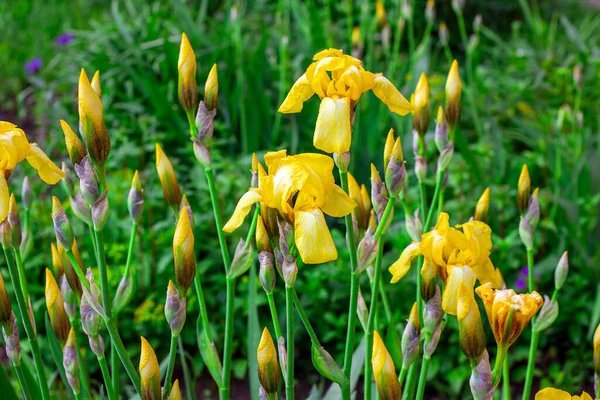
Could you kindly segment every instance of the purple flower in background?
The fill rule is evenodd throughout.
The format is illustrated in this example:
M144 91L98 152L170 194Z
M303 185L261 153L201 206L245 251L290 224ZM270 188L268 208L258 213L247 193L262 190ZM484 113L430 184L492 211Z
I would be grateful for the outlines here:
M527 290L528 286L528 279L529 269L526 265L519 271L518 278L515 283L515 289L520 291ZM535 273L533 277L538 278L539 277L539 273Z
M527 284L525 280L526 279L520 278L515 282L515 289L519 290L520 291L524 290L527 288Z
M58 36L55 40L56 44L61 46L65 46L69 45L72 40L74 39L74 35L70 32L66 32Z
M24 64L24 68L27 74L30 75L36 74L41 68L42 64L42 60L39 56L29 61Z

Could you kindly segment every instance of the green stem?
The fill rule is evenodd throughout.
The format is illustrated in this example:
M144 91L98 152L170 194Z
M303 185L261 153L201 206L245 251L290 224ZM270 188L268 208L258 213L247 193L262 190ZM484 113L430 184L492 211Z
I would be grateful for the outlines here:
M510 400L511 398L510 378L509 375L509 357L507 356L504 361L503 364L502 381L503 379L503 390L502 397L503 395L503 400Z
M388 224L387 223L388 218L394 207L395 197L396 196L390 196L390 197L387 204L381 219L378 224L377 228L373 237L376 240L383 234Z
M351 213L345 216L345 221L348 245L349 245L351 278L351 289L348 319L349 317L347 330L343 369L346 376L349 378L351 373L352 356L354 345L355 333L355 329L357 314L359 284L359 276L355 273L357 265L356 241ZM348 171L340 171L340 177L342 188L346 193L349 193L348 178Z
M28 400L32 399L27 383L26 379L23 372L21 364L20 363L18 364L13 364L15 374L16 374L20 386L24 397L24 399Z
M212 342L212 338L211 331L209 327L209 322L207 310L202 287L200 279L200 274L199 269L196 269L196 276L194 282L195 290L199 306L199 313L208 336L208 340Z
M90 225L88 225L89 236L91 239L93 247L94 253L94 255L97 254L97 244L96 239L94 233L93 227L90 223Z
M440 169L437 173L436 181L436 185L432 201L432 205L436 204L440 195L441 188L445 171L444 169ZM427 214L427 218L423 226L423 233L427 233L431 225L435 208L433 206L429 209L429 213Z
M535 287L534 280L534 270L533 272L534 264L533 255L533 251L532 249L527 251L528 273L528 288L529 292L533 292L535 290L534 285Z
M529 400L535 366L535 359L538 345L539 333L534 329L535 323L535 318L531 322L532 333L530 345L526 376L523 392L522 400ZM527 249L528 275L528 286L529 292L533 292L535 284L534 278L534 268L533 249ZM557 290L554 291L553 299L557 293Z
M172 334L171 337L169 359L166 373L163 388L164 386L163 392L165 397L169 396L171 390L172 384L172 378L175 362L177 351L177 346L178 336Z
M409 369L402 367L398 378L398 381L401 387L402 387L405 379Z
M217 193L215 185L213 172L212 169L205 169L205 173L208 185L215 222L218 239L222 255L223 262L226 275L229 271L230 265L231 264L230 257L227 245L223 231L223 224L220 209L218 205Z
M408 374L406 378L406 386L403 392L402 400L406 400L410 398L411 391L412 392L413 392L415 387L417 370L417 362L413 362L413 364L409 367L408 372Z
M114 378L112 382L112 389L111 389L113 393L118 394L120 389L119 388L119 366L120 360L119 362L119 357L114 346L111 346L110 359L112 375ZM119 322L115 319L118 317L114 316L116 323ZM107 392L109 391L107 387Z
M287 338L286 342L288 362L287 368L286 389L286 400L294 400L294 305L293 305L295 289L294 288L286 285L285 296L286 294L286 324Z
M110 294L110 290L108 280L108 276L105 253L103 234L103 229L94 229L94 235L96 242L97 246L97 250L96 256L98 264L101 284L102 300L102 304L108 319L112 318L112 298Z
M437 214L439 217L439 214L443 211L444 199L445 189L443 186L440 190L440 192L437 205Z
M105 357L98 357L98 361L104 381L105 387L107 394L109 400L118 399L118 395L114 394L119 392L114 392L114 388L107 363Z
M423 357L420 374L419 378L417 391L416 400L422 400L423 398L426 382L428 367L430 362L430 358L426 357L424 353ZM428 344L429 340L429 336L427 334L424 343L425 348Z
M83 356L79 343L83 343L80 340L81 335L79 331L76 331L77 351L78 357L80 364L79 373L81 385L81 389L83 396L89 398L91 393L90 386L89 376L88 371L87 364Z
M74 392L75 399L78 400L83 400L83 397L81 393L79 392Z
M227 277L226 280L226 310L225 333L225 339L223 361L223 381L220 390L220 396L221 400L229 399L232 354L233 336L234 303L235 289L235 279Z
M389 301L385 288L383 280L380 280L379 285L379 290L381 294L381 298L384 309L388 321L388 325L392 323L392 315L391 308L389 302Z
M315 346L321 347L320 341L318 339L314 330L302 305L295 289L293 287L294 295L293 302L304 326L312 341Z
M117 327L114 320L110 318L106 318L105 323L111 339L112 344L115 348L128 375L138 394L141 394L141 383L140 378L127 352L119 334Z
M282 335L277 312L274 297L272 293L267 293L267 298L271 315L272 320L275 332L277 339L278 339L283 336Z
M498 351L495 362L494 368L492 372L492 383L493 387L497 387L501 379L502 375L502 371L504 360L507 354L507 350L506 346L499 346Z
M24 267L22 260L21 255L19 248L15 247L14 246L13 251L16 262L21 288L28 305L29 305L29 294L27 282Z
M375 263L375 268L372 286L372 296L366 330L366 339L364 379L364 392L365 400L371 399L372 375L372 366L371 359L373 348L373 333L375 321L375 317L377 314L379 291L381 276L383 245L383 240L378 241L378 248ZM380 225L384 224L383 221ZM391 198L389 204L391 203Z
M10 248L3 247L4 252L8 266L10 278L13 284L15 295L23 324L28 338L30 342L31 349L34 357L34 362L43 400L50 400L50 395L40 349L35 330L29 317L28 308L28 304L25 299L22 290L17 269L11 255Z
M135 243L136 235L138 227L138 223L137 222L133 222L131 231L127 256L125 270L123 275L128 278L131 267L133 256L133 252Z
M178 342L178 349L179 355L184 377L186 390L186 399L191 400L195 397L194 392L195 386L194 388L194 383L192 378L185 358L185 354L182 340L180 335Z

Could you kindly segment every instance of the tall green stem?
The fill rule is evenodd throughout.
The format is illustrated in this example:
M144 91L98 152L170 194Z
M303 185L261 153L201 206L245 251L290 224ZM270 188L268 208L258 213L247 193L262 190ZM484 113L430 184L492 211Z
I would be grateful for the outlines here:
M169 357L167 369L164 382L163 389L165 396L168 396L170 393L172 385L172 378L177 352L177 346L178 336L172 334L171 337Z
M375 321L375 317L377 314L379 290L381 277L381 273L383 245L383 240L381 239L378 243L378 248L375 263L375 268L372 286L372 296L367 324L366 335L365 363L364 392L365 400L371 400L372 376L372 368L371 359L373 348L373 333ZM382 219L381 225L385 224L385 219Z
M98 361L101 371L103 378L108 399L111 400L118 400L118 392L114 392L114 388L111 377L105 357L98 357Z
M503 363L503 371L502 375L503 385L503 389L502 396L503 400L510 400L511 398L510 378L509 373L509 360L508 355L507 355Z
M29 294L27 282L24 267L21 256L19 248L13 248L13 251L16 262L20 283L22 289L23 295L29 306Z
M351 214L345 215L345 221L349 254L350 254L351 288L347 330L343 369L346 376L349 378L351 373L352 355L354 347L355 331L357 312L359 284L359 277L356 271L357 262L356 239ZM349 193L348 178L348 171L340 171L340 177L342 188L346 193Z
M420 374L419 378L417 391L416 400L422 400L423 398L426 382L428 367L430 362L430 358L425 356L424 353L423 357ZM430 338L428 334L426 335L423 347L426 348L428 345Z
M274 297L272 293L267 293L267 298L271 315L272 321L277 339L278 339L283 336L282 335L277 312Z
M178 351L183 372L186 388L186 400L193 400L194 396L195 387L194 382L192 378L186 361L184 348L183 346L183 342L180 335L178 342Z
M229 271L230 265L231 264L229 252L223 231L223 225L221 213L218 203L216 187L215 186L214 177L212 169L205 169L205 173L208 185L215 222L218 239L222 255L223 262L226 275Z
M115 348L128 375L138 394L141 394L141 381L136 369L133 364L122 341L120 336L116 325L114 320L110 318L106 318L105 322L107 329L111 338L112 344Z
M294 287L286 286L285 294L286 298L286 328L287 338L286 342L287 354L287 366L286 389L285 388L286 396L286 400L294 400L294 303L294 294L295 292Z
M17 303L23 324L28 338L30 342L31 349L34 357L34 362L43 400L50 400L50 395L40 349L35 330L29 317L28 304L25 300L17 269L13 260L12 253L9 248L3 246L3 248L9 271L10 278L13 284L15 295L17 299Z
M415 361L408 369L408 373L406 377L406 384L403 393L402 400L408 400L411 396L411 392L414 392L415 386L418 363Z
M497 387L501 379L502 375L502 371L504 360L507 354L508 349L504 346L499 346L498 351L495 362L494 368L492 372L492 383L493 387Z
M112 298L110 294L110 290L108 280L108 275L106 263L104 243L103 230L94 228L94 235L96 242L98 250L96 256L98 264L100 276L102 297L102 303L106 314L109 319L112 317Z
M522 400L529 400L530 394L535 366L535 361L539 338L539 333L534 329L535 325L535 316L531 323L532 334L531 339L529 353L527 369L524 387L523 391ZM528 273L528 286L529 292L533 291L535 286L534 275L534 268L533 249L527 249Z
M431 205L435 205L439 198L444 175L445 171L444 169L440 169L437 173L436 181L436 185ZM428 215L427 213L427 218L423 226L423 232L427 232L431 226L433 219L434 210L437 208L433 206L429 210Z
M235 283L235 279L227 277L226 282L226 310L225 333L225 339L223 361L223 382L220 391L220 396L221 400L229 399L230 382L231 374L232 348L234 309Z
M26 379L23 372L22 367L20 363L16 364L13 364L14 370L18 380L23 396L25 400L32 400L32 399L27 383Z

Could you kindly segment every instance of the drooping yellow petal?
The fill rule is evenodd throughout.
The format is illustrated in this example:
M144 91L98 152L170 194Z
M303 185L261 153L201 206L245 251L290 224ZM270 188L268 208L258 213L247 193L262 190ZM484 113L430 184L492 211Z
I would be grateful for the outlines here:
M267 167L268 174L273 175L276 171L278 166L281 159L287 156L287 150L283 149L278 151L268 152L263 156L264 160Z
M549 387L541 390L535 395L535 400L571 400L571 395L567 392L557 389Z
M314 135L313 145L317 148L328 153L342 153L350 150L351 140L350 111L350 99L345 97L333 99L335 98L324 97L321 102Z
M3 168L5 170L13 170L17 164L24 160L29 152L30 145L23 130L17 128L12 124L6 122L7 126L13 126L12 130L0 133L0 158L5 164Z
M398 90L388 79L381 75L374 77L374 82L373 91L376 96L386 104L391 111L402 116L406 115L413 110L413 106Z
M323 213L319 208L308 210L299 210L294 212L294 224L295 242L302 261L306 264L318 264L323 263L337 259L337 251L324 217Z
M10 200L8 185L3 171L0 171L0 222L5 221L7 217L9 208Z
M403 250L398 260L391 265L388 270L392 274L392 278L391 283L395 283L399 281L409 270L413 259L422 253L418 242L413 242Z
M56 165L51 161L48 157L35 143L30 146L30 153L26 158L30 165L37 170L39 177L46 183L51 184L55 184L63 178L65 177L65 173Z
M476 280L476 276L473 270L467 266L459 266L449 265L447 268L448 276L442 297L442 307L445 312L452 315L457 315L458 293L459 285L462 283L469 292L469 296L473 297L474 285Z
M332 185L330 190L326 194L324 202L321 207L323 212L333 217L341 218L354 210L357 205L355 201L349 197L343 189L336 185Z
M238 228L243 222L245 218L248 214L254 204L262 200L262 196L259 192L255 191L248 191L241 197L236 206L234 213L230 219L223 228L223 231L228 232L232 232Z
M294 84L287 95L285 99L277 111L284 114L291 113L295 113L300 112L303 108L303 103L309 99L315 93L310 84L305 74L303 74Z

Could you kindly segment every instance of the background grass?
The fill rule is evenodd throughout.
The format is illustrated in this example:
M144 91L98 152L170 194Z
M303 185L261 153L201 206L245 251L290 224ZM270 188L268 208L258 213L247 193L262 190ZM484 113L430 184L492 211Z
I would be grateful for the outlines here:
M138 335L146 335L160 356L166 356L168 331L162 311L166 282L172 275L171 241L175 222L164 200L154 168L154 142L160 142L173 164L195 212L196 249L216 338L223 336L225 292L206 182L192 155L185 116L177 101L177 61L181 31L186 31L196 52L200 88L213 63L218 63L220 94L212 154L224 215L230 216L236 199L248 188L250 153L286 148L291 152L314 151L311 139L319 103L313 98L299 115L283 116L275 111L295 79L302 74L314 53L330 45L351 52L350 30L359 25L361 38L354 50L364 59L367 70L383 72L408 98L421 71L427 73L432 90L432 114L443 101L443 88L451 57L459 58L465 90L457 153L450 169L445 208L454 224L468 220L483 189L491 187L490 224L494 232L492 261L500 268L509 287L514 284L527 260L517 232L516 182L523 163L528 164L533 186L540 187L542 221L536 235L536 268L539 292L549 294L553 289L553 271L561 252L568 249L572 272L559 297L561 316L541 340L535 386L551 384L575 392L592 388L591 334L600 319L599 257L600 152L598 142L600 115L600 16L597 9L578 1L466 1L464 19L471 50L467 60L459 23L448 1L437 3L435 24L427 26L424 1L412 1L414 19L408 22L400 0L385 1L386 23L377 23L373 2L292 1L72 1L37 1L0 3L0 99L0 118L18 123L58 161L67 159L58 119L77 125L76 84L82 66L89 74L101 70L106 123L112 140L109 174L111 213L107 235L111 283L115 289L124 267L130 226L124 200L135 168L141 171L146 204L135 265L142 281L120 327L132 353L138 352ZM343 249L337 262L301 269L296 287L324 345L339 361L343 352L349 289L347 253ZM354 133L351 169L361 183L368 183L370 161L380 168L383 142L390 126L402 137L409 169L412 163L410 119L394 116L370 93L360 103ZM463 398L468 392L469 363L459 350L456 323L451 321L430 368L427 394L441 398ZM53 238L50 216L50 193L65 197L62 189L42 187L34 178L37 201L32 215L35 243L28 264L39 327L46 309L43 299L43 268L50 265L50 243ZM250 283L245 276L238 286L234 343L234 376L247 381L246 321L247 305L244 296ZM304 389L324 384L310 363L308 338L302 329L297 330L298 376ZM411 275L388 289L397 321L404 321L411 306L415 283ZM389 266L408 242L401 213L397 212L385 249L384 267ZM521 386L525 374L529 330L511 352L513 386ZM189 322L183 333L196 375L202 376L203 364L195 348L195 329ZM428 193L433 193L436 152L431 130L428 135L429 174ZM76 226L85 263L92 263L91 244L82 226ZM258 301L260 324L270 326L266 301L260 288ZM341 221L330 221L338 248L344 249L344 230ZM37 56L43 60L40 72L28 76L22 65ZM443 20L449 28L449 46L444 49L438 37L438 24ZM17 194L23 174L31 175L31 169L19 168L11 182ZM75 39L65 47L55 43L57 35L71 31ZM573 67L581 65L583 84L580 91L573 80ZM411 172L409 199L415 205L418 195ZM477 13L482 16L482 26L476 33L472 24ZM190 298L189 316L196 316L197 304ZM201 384L207 395L215 387ZM278 303L284 305L281 291L276 292ZM232 251L237 237L228 238ZM488 331L489 350L494 348Z

